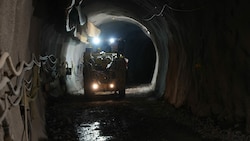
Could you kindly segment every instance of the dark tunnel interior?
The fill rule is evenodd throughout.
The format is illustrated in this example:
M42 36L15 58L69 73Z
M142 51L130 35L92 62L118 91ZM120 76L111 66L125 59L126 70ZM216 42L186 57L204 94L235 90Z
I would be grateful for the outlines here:
M149 34L142 25L134 20L130 19L130 17L123 16L123 11L121 6L120 8L120 3L115 2L107 6L111 2L105 1L106 2L90 1L83 1L81 11L84 16L83 17L85 21L92 20L96 27L101 31L99 37L104 40L106 40L111 37L124 40L124 55L128 60L128 65L127 78L126 83L127 87L133 86L139 86L145 84L151 84L155 72L156 62L156 48ZM82 46L83 50L89 45L83 42L77 37L74 34L75 30L69 31L65 31L66 24L65 19L65 7L67 7L69 1L59 2L55 0L53 1L37 1L34 12L34 16L41 18L45 21L43 33L41 33L42 44L43 44L42 50L42 54L46 54L51 51L55 51L60 57L60 49L54 50L55 48L52 46L65 46L65 44L70 44L72 43L78 46ZM79 24L79 16L76 10L73 9L69 16L71 24ZM77 65L78 67L82 67L80 59L82 58L83 51L79 51L74 52L79 54L78 62L71 65ZM92 45L93 48L104 48L105 44L104 43L97 46ZM99 5L99 7L104 7L103 9L99 8L95 11L97 7L96 5ZM72 50L70 49L75 47L71 45L67 50ZM82 79L77 78L76 82L77 81L81 81ZM79 27L79 31L81 29L84 25ZM78 75L77 77L83 77L83 76ZM95 13L87 15L92 12ZM81 87L76 89L82 89ZM89 11L89 7L91 7ZM119 12L119 8L121 9ZM94 12L98 11L97 13Z
M112 37L121 38L125 41L124 44L124 53L125 57L129 59L128 68L128 85L141 84L146 84L151 82L153 76L156 58L156 55L154 46L151 39L141 30L141 28L136 25L131 23L123 22L117 21L119 22L110 22L103 24L102 23L99 27L102 31L100 35L101 38L107 38Z
M161 100L178 110L184 108L197 117L206 118L212 118L219 124L225 127L231 127L235 130L241 128L243 132L248 134L249 140L250 126L250 77L249 73L250 67L250 52L249 43L250 35L249 0L191 0L187 1L183 0L53 0L0 0L0 50L1 54L0 59L1 74L0 79L1 96L0 111L5 115L0 117L13 131L16 126L10 122L16 120L23 128L22 114L18 106L23 106L22 96L24 96L23 85L31 81L20 81L34 76L35 85L29 85L35 87L33 91L37 101L29 100L32 111L39 119L33 119L36 121L37 133L42 129L44 111L47 95L56 98L68 94L72 97L85 94L84 81L86 77L84 70L85 66L84 54L90 48L97 49L107 45L93 45L91 40L97 37L106 40L111 37L118 39L123 42L124 49L120 50L128 61L128 66L126 86L126 92L137 93L139 98L144 97L144 92L149 100ZM30 66L26 62L30 62L38 67L27 71ZM22 133L14 131L15 136L20 137ZM20 73L22 68L28 74ZM12 99L18 99L13 104ZM9 133L6 127L5 134ZM15 120L12 116L20 119ZM129 94L125 96L134 96Z

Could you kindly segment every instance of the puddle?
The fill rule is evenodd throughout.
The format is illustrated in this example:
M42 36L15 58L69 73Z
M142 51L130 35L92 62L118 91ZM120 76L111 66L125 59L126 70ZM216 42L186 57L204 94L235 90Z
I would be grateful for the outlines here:
M90 124L81 124L78 128L77 126L77 131L79 139L79 141L107 141L112 139L112 136L101 136L100 125L100 123L98 122L94 122Z

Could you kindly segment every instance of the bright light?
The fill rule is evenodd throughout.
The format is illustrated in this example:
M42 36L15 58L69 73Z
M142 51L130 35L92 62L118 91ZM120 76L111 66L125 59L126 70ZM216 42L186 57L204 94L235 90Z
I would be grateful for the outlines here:
M110 88L114 88L114 84L112 82L109 86Z
M115 38L110 38L109 40L110 44L113 44L115 42Z
M93 83L92 88L95 90L97 90L99 86L97 83Z
M94 139L98 141L108 141L113 139L113 137L111 136L102 136L101 130L97 130L100 129L100 122L94 122L92 123L82 123L76 127L78 138L79 136L79 141L89 141Z
M150 35L150 33L147 29L147 34Z
M93 43L97 45L100 44L101 40L99 37L94 37L92 41Z

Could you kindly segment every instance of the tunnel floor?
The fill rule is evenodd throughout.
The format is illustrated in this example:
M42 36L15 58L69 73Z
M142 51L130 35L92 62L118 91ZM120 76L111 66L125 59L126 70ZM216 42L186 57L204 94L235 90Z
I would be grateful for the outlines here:
M217 140L216 136L208 136L211 134L211 130L207 130L198 119L194 118L190 113L184 110L176 110L175 108L163 101L147 97L126 96L126 98L121 99L116 97L115 95L99 95L91 98L87 98L77 95L79 96L66 96L62 98L50 98L47 108L46 116L48 140L51 141L107 141L105 140L123 141L200 141Z

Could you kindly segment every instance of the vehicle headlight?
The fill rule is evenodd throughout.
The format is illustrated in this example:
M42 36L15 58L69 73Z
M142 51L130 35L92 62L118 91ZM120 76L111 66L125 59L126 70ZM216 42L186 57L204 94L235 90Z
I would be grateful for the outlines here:
M101 41L102 40L98 37L94 37L92 40L92 43L96 45L99 45Z
M92 89L97 90L99 87L100 86L96 83L93 83L92 85Z
M110 88L114 88L116 86L112 83L110 84L109 85Z
M115 38L110 38L109 41L110 44L113 44L115 42Z

